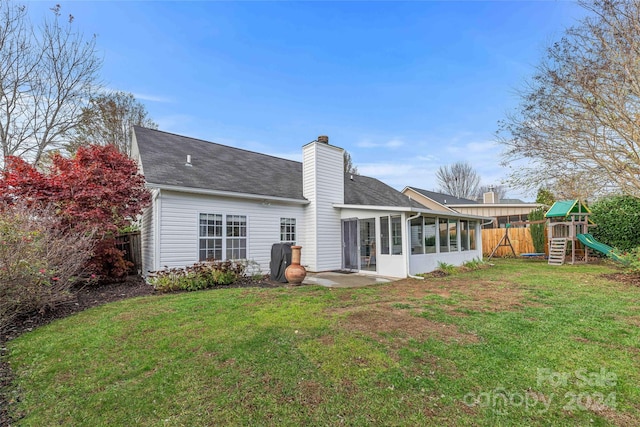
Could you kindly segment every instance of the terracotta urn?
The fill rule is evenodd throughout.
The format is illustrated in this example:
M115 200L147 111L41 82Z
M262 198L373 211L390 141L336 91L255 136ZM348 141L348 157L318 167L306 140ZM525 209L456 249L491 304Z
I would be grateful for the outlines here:
M301 256L301 246L292 246L292 261L290 265L286 268L285 273L285 277L290 284L294 285L300 285L306 276L306 269L300 264Z

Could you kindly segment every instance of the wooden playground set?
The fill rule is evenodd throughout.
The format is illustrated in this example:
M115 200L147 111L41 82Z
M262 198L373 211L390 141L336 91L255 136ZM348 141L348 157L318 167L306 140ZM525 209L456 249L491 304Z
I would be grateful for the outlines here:
M548 264L553 265L561 265L566 262L572 264L589 263L589 251L597 251L614 259L618 258L613 248L596 240L589 232L589 227L596 226L589 219L590 211L586 205L578 200L556 201L545 215L545 219L534 221L521 221L506 225L505 233L490 255L489 260L493 257L499 247L510 247L514 257L517 256L509 237L509 230L512 225L523 225L547 223L548 252ZM545 257L547 253L526 253L519 256L532 256Z

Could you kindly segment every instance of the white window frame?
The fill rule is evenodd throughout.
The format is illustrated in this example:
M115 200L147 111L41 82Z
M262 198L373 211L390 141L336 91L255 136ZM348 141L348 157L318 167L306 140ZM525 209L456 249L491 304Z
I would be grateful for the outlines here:
M475 221L469 221L469 250L473 251L478 249L477 248L478 238L478 234L481 234L481 229L479 233L478 230L478 226L479 222Z
M214 252L214 258L218 261L247 259L249 251L248 244L248 217L245 215L239 215L205 212L201 212L198 216L198 257L199 261L207 260L207 256L211 257L210 252ZM203 217L212 221L220 220L220 224L202 224ZM203 259L203 251L201 244L203 240L207 241L204 251L205 256ZM219 257L215 256L217 251L220 255ZM209 227L215 227L212 231ZM209 249L209 243L213 245ZM213 235L208 232L213 231Z
M280 241L284 243L296 243L296 218L292 218L280 217Z
M200 213L198 217L198 258L200 262L210 258L217 258L216 252L220 252L220 259L224 253L223 248L223 243L224 217L222 214L206 213ZM205 247L202 248L203 242Z
M225 259L230 260L234 260L247 259L247 215L226 215L225 220L226 235L225 244Z
M390 242L390 221L389 216L381 216L380 219L380 234L381 248L380 253L383 255L389 255L391 251Z
M402 255L404 246L403 242L402 223L402 219L401 215L390 215L391 239L391 255Z
M402 230L402 215L385 215L380 217L380 229L381 249L380 253L384 255L403 255L404 238ZM387 227L383 227L383 222L387 222Z

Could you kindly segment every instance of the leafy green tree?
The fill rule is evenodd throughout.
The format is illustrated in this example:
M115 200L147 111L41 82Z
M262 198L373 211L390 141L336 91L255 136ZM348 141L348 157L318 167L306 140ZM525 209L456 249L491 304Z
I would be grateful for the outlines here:
M537 196L535 201L536 203L545 205L549 207L550 207L554 204L556 200L554 195L549 189L542 187L538 190Z
M640 246L640 199L630 196L613 196L601 200L595 203L591 207L592 214L590 218L597 225L591 231L595 238L600 241L616 248L622 251L629 251Z
M545 236L544 232L546 224L544 222L539 224L530 224L529 229L534 247L536 253L545 253ZM529 213L528 220L532 221L539 220L543 220L546 212L546 208L539 208Z

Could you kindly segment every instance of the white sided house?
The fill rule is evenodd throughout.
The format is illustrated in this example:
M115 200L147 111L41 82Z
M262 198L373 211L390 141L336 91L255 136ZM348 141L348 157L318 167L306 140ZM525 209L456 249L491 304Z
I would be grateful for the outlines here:
M143 269L144 273L168 267L183 267L205 259L247 259L259 264L263 272L268 272L273 243L292 242L302 246L302 264L310 271L350 270L392 277L404 277L437 269L439 262L458 265L466 261L482 258L480 224L484 217L432 210L374 178L344 173L344 149L328 144L328 137L322 136L302 147L302 163L151 129L135 127L131 151L153 194L151 206L144 211L141 222Z

